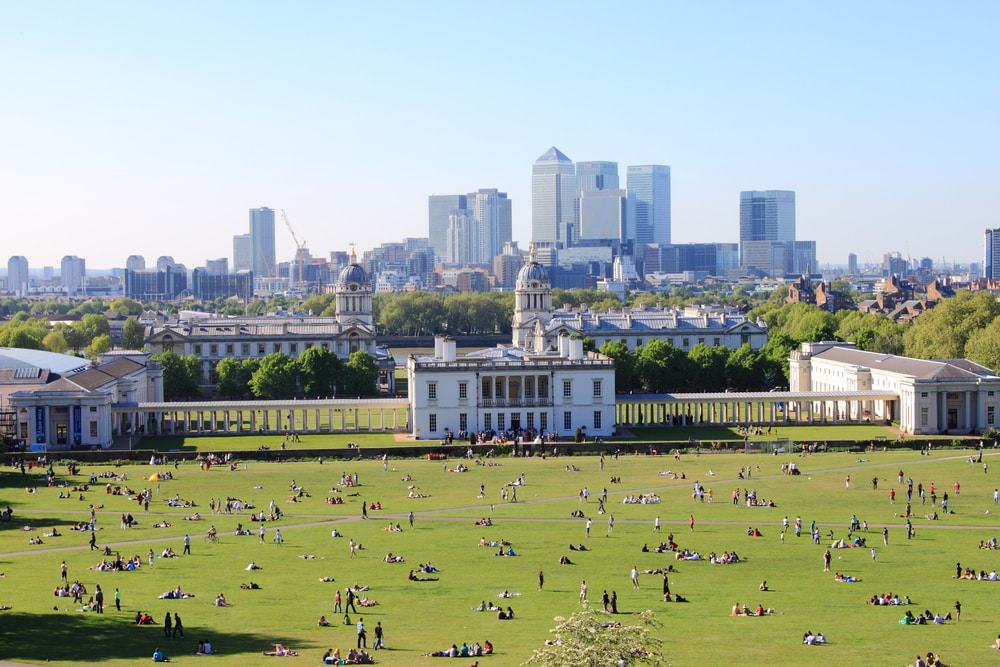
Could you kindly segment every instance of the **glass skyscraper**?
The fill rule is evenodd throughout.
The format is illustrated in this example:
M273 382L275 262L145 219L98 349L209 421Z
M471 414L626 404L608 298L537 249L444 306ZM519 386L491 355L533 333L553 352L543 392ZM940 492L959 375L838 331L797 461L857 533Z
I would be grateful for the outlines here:
M532 169L532 240L539 243L557 247L564 246L571 241L571 227L576 223L577 195L578 188L574 164L570 159L553 146L534 162Z
M1000 228L995 229L986 229L985 234L984 257L984 271L983 276L988 279L996 280L1000 279Z
M275 247L275 218L273 209L265 207L250 209L249 215L252 252L252 270L255 277L272 277L277 275L277 271Z
M628 200L627 223L627 238L637 245L650 243L667 244L671 243L671 218L670 167L665 165L640 165L627 167L627 192Z
M606 161L584 161L576 163L576 170L579 193L606 190L619 190L619 183L618 166L616 162Z
M740 234L741 266L746 269L755 269L772 276L798 271L795 242L796 233L795 200L795 191L777 190L745 191L740 193Z
M467 209L467 195L431 195L428 199L428 236L430 245L433 249L436 256L442 258L446 256L449 224L449 217L452 211L463 211Z

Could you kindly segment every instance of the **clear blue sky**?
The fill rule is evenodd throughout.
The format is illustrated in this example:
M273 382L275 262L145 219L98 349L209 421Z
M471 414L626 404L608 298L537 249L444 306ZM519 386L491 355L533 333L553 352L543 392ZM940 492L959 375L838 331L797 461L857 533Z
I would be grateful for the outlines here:
M33 266L56 263L64 253L85 256L90 267L121 266L129 253L169 254L191 266L231 253L231 235L245 230L250 206L283 207L314 254L426 234L426 196L499 186L513 198L515 239L530 236L530 163L553 144L575 160L611 160L672 166L674 241L738 240L738 191L781 187L797 191L798 238L818 240L821 262L845 262L849 250L873 261L886 251L971 260L981 256L982 229L1000 224L1000 2L650 2L534 2L495 3L9 2L0 6L0 255L25 254ZM292 240L279 228L279 256L291 256Z

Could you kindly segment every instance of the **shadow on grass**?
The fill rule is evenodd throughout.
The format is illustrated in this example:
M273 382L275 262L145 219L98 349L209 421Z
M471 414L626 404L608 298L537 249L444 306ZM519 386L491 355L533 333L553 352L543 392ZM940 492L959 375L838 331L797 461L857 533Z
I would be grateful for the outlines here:
M3 659L36 661L59 660L75 660L92 664L104 660L132 660L136 664L149 662L155 648L159 647L169 656L193 654L200 639L209 641L220 655L246 654L259 656L261 651L273 649L272 642L281 641L281 637L256 635L252 633L238 633L221 632L196 626L185 626L185 638L166 639L161 625L138 626L131 623L131 616L126 614L106 613L102 615L75 612L20 613L15 610L0 613L0 643ZM297 644L292 647L299 651L314 647ZM163 618L154 616L154 620L162 625Z

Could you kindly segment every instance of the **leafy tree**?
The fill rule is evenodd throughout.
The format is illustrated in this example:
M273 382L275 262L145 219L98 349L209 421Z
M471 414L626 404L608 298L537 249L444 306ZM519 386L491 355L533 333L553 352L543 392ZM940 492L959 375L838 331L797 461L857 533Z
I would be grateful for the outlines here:
M839 324L835 334L837 339L854 342L859 349L875 352L895 354L903 354L903 336L904 328L890 319L882 315L874 313L865 313L858 311L842 311L838 314Z
M142 350L145 344L145 327L133 317L129 317L125 322L123 329L122 343L122 347L127 350Z
M725 368L727 387L739 391L747 391L761 387L759 378L762 355L747 344L745 344L728 355Z
M281 352L275 352L261 359L259 368L251 375L249 385L254 397L262 399L284 399L291 398L295 391L297 365L295 360Z
M65 337L62 331L53 329L42 340L43 348L51 352L64 353L68 350L68 345Z
M365 351L359 350L351 353L343 370L343 393L347 396L369 396L376 393L379 370L377 363L374 358Z
M233 357L228 357L219 361L216 365L217 386L218 392L221 396L232 399L239 399L247 397L250 393L249 384L254 371L259 367L259 360L254 358L245 359L241 361Z
M15 317L10 323L0 329L0 347L7 347L31 349L42 349L44 337L48 334L47 327L41 321L24 319L19 320Z
M984 291L973 294L967 291L958 291L955 297L944 300L933 308L921 314L908 328L903 337L906 355L922 358L956 358L964 355L967 342L974 331L987 327L1000 313L1000 305L992 294Z
M995 372L1000 372L1000 317L996 317L988 326L977 330L970 335L965 346L965 356L974 361L988 367Z
M658 636L659 623L650 609L634 615L635 624L624 623L608 613L586 607L568 618L556 617L557 626L549 631L555 640L536 650L525 664L546 667L604 667L622 664L633 665L662 665L662 641Z
M152 356L154 360L159 361L163 367L163 378L164 398L169 401L190 399L199 395L199 383L201 376L201 365L199 359L193 355L181 356L171 351Z
M108 311L116 314L120 316L136 316L141 314L143 310L143 306L140 302L130 298L124 297L112 301L108 306ZM128 349L140 349L138 348L125 348Z
M339 375L342 365L338 357L328 349L318 346L312 346L302 352L298 359L299 370L302 383L303 391L307 398L315 398L325 396L331 396L335 394Z
M83 315L79 323L73 326L81 335L85 341L85 345L89 345L92 340L97 336L110 334L110 327L105 316L98 314L93 313Z
M109 335L105 334L101 334L94 338L89 346L89 355L94 358L112 349L112 343Z
M635 355L630 351L626 343L620 340L606 342L600 349L600 353L614 360L616 392L622 393L631 391L637 384Z
M640 348L636 356L636 368L638 377L643 387L646 391L658 393L686 389L688 385L690 366L687 356L679 349L664 340L654 339Z
M730 354L727 348L720 346L709 347L699 342L688 353L691 369L691 386L697 391L719 391L725 388L727 380L727 375L726 371L728 359Z

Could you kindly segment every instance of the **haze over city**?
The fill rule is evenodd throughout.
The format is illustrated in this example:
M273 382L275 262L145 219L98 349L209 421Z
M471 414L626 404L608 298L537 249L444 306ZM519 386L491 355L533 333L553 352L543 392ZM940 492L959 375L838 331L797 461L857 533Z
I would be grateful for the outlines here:
M171 255L190 266L230 253L233 234L244 231L249 207L284 208L313 254L427 234L427 196L496 186L512 199L513 237L526 247L531 227L531 162L555 144L572 159L671 165L673 242L738 240L740 190L795 190L799 237L817 240L819 263L845 263L848 251L875 262L887 251L965 262L981 257L981 229L996 226L1000 200L997 168L1000 56L993 32L1000 10L994 3L893 3L815 8L794 3L687 5L637 2L613 10L599 5L507 3L502 8L461 4L368 6L304 4L295 13L276 5L236 3L160 5L5 5L0 14L0 83L9 96L1 109L0 192L6 205L5 247L39 267L76 253L94 268L121 266L128 254ZM291 238L279 232L276 255L284 260L295 253Z

